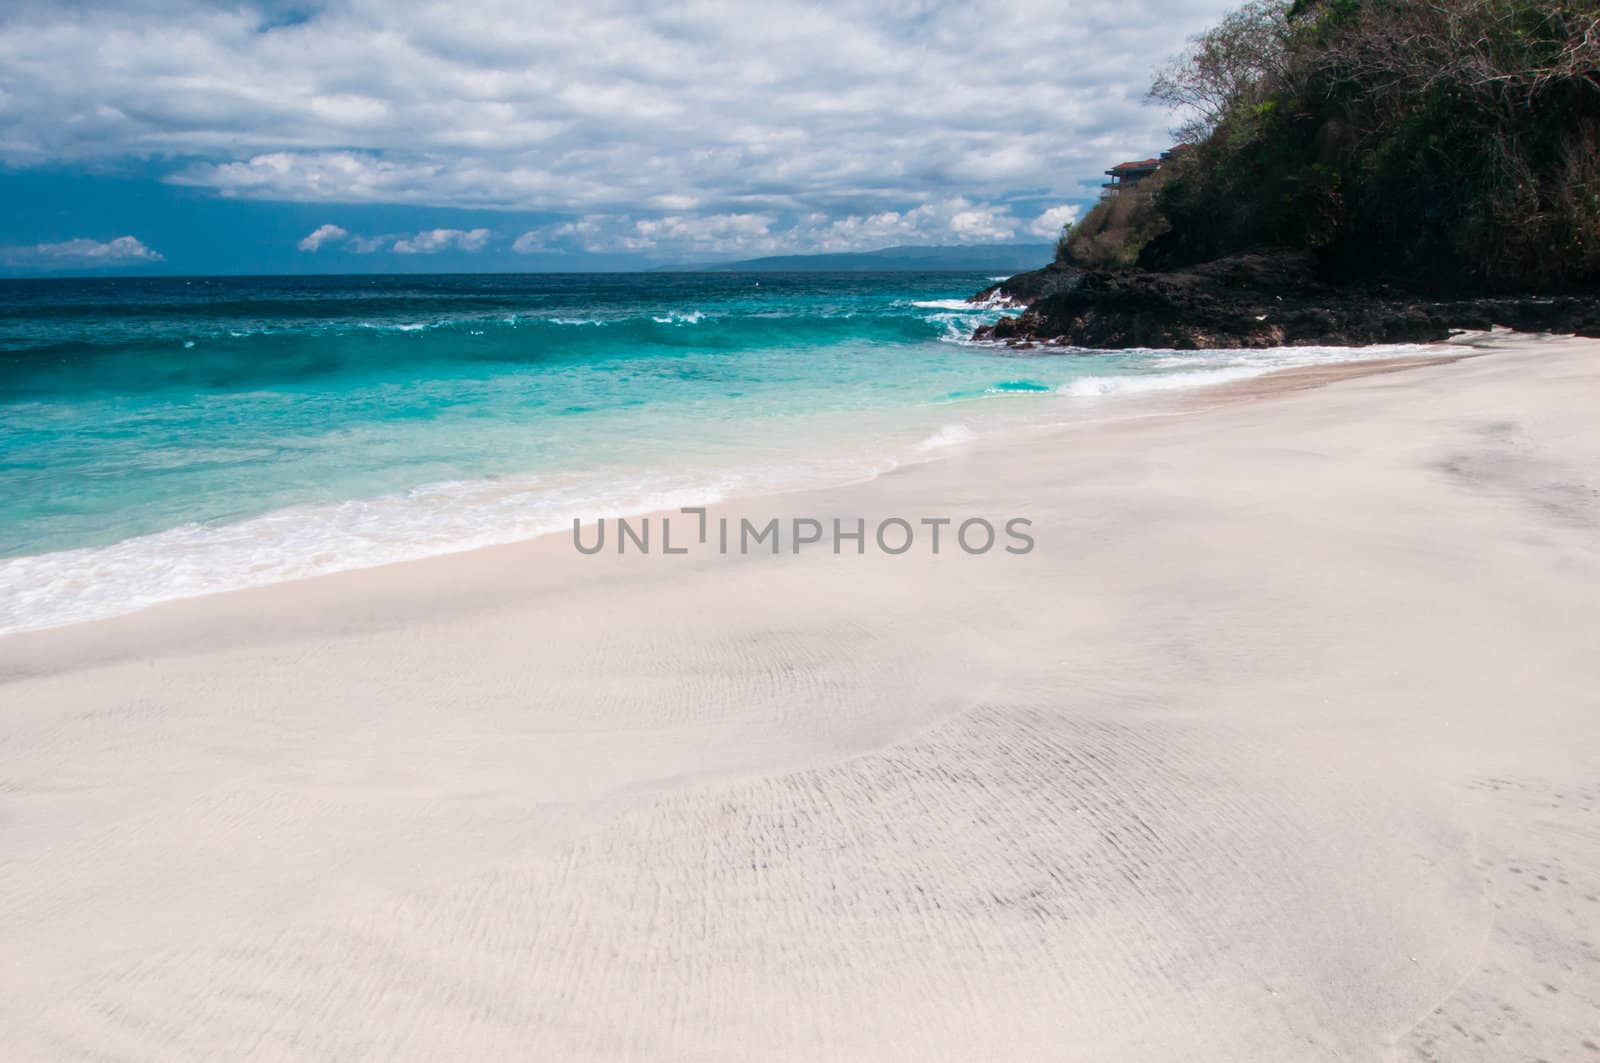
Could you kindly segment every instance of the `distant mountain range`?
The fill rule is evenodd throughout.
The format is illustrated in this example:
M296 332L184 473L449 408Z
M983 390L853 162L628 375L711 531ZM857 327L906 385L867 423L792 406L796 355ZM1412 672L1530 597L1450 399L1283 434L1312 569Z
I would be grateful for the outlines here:
M924 246L897 246L869 252L772 256L724 263L690 264L659 267L659 271L686 272L818 272L923 271L988 271L1014 273L1043 266L1054 258L1054 246L1049 244L986 244L980 245Z

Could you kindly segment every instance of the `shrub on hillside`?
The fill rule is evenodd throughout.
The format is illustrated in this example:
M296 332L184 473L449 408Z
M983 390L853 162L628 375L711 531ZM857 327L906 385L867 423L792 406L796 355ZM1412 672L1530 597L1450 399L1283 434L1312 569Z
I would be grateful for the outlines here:
M1159 171L1133 188L1105 197L1079 222L1068 231L1057 245L1057 261L1090 268L1115 268L1133 265L1148 242L1167 228L1166 218L1156 206L1155 196L1163 180Z
M1267 242L1314 250L1333 275L1368 277L1381 272L1414 281L1479 282L1506 287L1564 287L1600 282L1600 8L1591 0L1256 0L1203 37L1156 79L1155 97L1183 109L1191 128L1205 134L1179 162L1166 169L1155 203L1171 230L1149 244L1144 262L1167 265L1206 260Z

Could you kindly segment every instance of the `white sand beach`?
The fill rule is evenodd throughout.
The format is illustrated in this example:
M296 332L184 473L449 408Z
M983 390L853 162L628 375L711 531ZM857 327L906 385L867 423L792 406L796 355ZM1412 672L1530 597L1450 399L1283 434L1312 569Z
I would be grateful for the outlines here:
M163 605L116 619L0 638L0 1059L29 1060L945 1060L1198 1061L1595 1059L1600 1046L1600 341L1502 336L1440 349L1457 359L1292 373L1189 397L1158 396L1138 416L979 441L864 484L738 503L730 511L769 515L1029 518L1031 554L579 556L568 536Z

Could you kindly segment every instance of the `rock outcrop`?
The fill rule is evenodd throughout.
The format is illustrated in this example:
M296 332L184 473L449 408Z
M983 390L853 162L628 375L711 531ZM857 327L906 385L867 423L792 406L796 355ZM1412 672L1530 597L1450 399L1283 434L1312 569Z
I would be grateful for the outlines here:
M1022 314L976 330L974 339L1093 348L1249 348L1304 345L1358 346L1381 343L1431 342L1447 338L1454 331L1505 327L1600 337L1600 295L1522 297L1500 296L1428 299L1384 287L1330 287L1317 278L1312 257L1304 252L1264 249L1186 268L1158 272L1139 269L1085 270L1059 264L1013 277L974 297L975 301L1005 298L1027 306Z

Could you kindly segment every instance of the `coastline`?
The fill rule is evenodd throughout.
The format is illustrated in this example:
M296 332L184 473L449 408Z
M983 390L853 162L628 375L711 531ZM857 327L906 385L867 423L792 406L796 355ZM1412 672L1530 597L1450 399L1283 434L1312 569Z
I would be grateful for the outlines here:
M564 475L532 473L418 484L403 492L320 505L292 505L222 522L188 522L111 543L0 559L0 637L139 613L165 603L455 554L567 531L573 517L644 517L675 506L714 505L852 484L937 458L946 449L967 446L978 436L1003 438L1014 431L1068 429L1183 403L1185 394L1203 394L1285 371L1320 380L1318 368L1370 362L1373 358L1429 359L1436 348L1404 345L1379 348L1281 348L1220 360L1208 352L1149 351L1117 372L1070 373L1069 383L1054 387L1034 380L1078 359L1053 354L1034 364L1023 358L992 372L1022 377L918 407L879 410L863 417L819 416L784 427L782 436L738 461L696 466L666 459L651 466L605 468Z
M1026 555L578 556L565 535L157 605L135 615L0 638L9 857L0 872L0 1033L21 1059L117 1053L168 1058L542 1054L554 1058L1482 1059L1577 1052L1600 977L1592 936L1600 924L1595 732L1600 434L1592 427L1600 343L1500 336L1418 364L1351 361L1149 400L1152 414L990 438L862 483L726 503L719 513L1031 517L1039 548Z
M1308 345L1358 346L1442 342L1457 332L1502 329L1600 339L1600 299L1573 291L1521 294L1426 290L1414 284L1396 287L1377 279L1332 285L1321 275L1314 254L1285 248L1259 248L1200 263L1166 268L1094 268L1062 261L1008 278L971 296L973 306L1002 306L1020 312L976 329L973 338L1020 348L1068 346L1104 350L1151 347L1216 350Z

